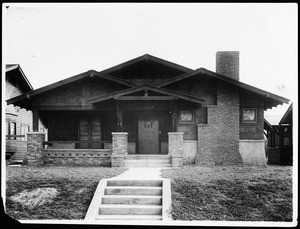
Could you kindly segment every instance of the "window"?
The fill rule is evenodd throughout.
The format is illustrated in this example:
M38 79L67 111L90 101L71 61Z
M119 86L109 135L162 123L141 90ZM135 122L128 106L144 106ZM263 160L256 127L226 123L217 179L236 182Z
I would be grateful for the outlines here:
M22 140L20 141L27 141L27 137L26 133L30 132L30 126L26 124L21 124L21 133L19 134L24 135L26 136L24 137L19 138Z
M6 135L10 136L11 135L16 135L16 122L12 122L6 121ZM7 137L7 139L16 139L16 137Z
M194 114L192 110L183 110L181 111L180 112L180 123L193 123L194 121Z
M256 108L244 108L242 111L242 119L244 123L256 123L257 121L257 112Z

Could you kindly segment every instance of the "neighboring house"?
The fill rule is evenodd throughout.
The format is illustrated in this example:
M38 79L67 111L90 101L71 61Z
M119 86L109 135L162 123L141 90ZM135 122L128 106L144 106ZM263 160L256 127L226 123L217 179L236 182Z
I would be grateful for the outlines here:
M268 146L268 164L269 164L292 165L293 161L293 130L292 132L293 124L292 115L293 107L292 102L291 104L277 125L271 125L265 118L265 130L267 130Z
M32 112L11 104L6 106L6 117L5 115L6 123L5 129L6 137L6 159L12 161L18 162L22 162L26 158L27 144L26 133L32 130ZM21 68L18 64L7 64L6 67L6 99L9 99L31 91L32 91L32 87Z
M217 52L216 61L216 72L201 68L194 70L147 54L100 72L91 70L16 97L8 100L8 104L13 104L33 111L33 131L39 131L39 117L48 129L48 141L53 145L48 148L73 149L88 149L111 148L112 132L128 132L128 154L150 154L161 155L169 153L168 132L183 132L184 156L186 161L200 165L265 165L266 161L264 145L264 111L290 100L246 84L239 81L239 52ZM71 153L62 155L67 158Z

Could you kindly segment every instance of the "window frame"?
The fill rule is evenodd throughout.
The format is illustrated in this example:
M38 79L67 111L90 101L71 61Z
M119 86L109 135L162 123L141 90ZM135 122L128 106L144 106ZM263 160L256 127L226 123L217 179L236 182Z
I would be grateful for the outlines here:
M257 123L257 108L242 108L242 122L245 123ZM253 120L245 120L244 117L244 113L246 110L250 110L254 111L254 113L255 119Z
M179 115L179 123L182 124L194 124L195 122L195 114L194 110L190 109L183 109L185 110L180 110ZM192 116L192 120L190 121L185 121L181 119L181 116L182 112L191 112Z

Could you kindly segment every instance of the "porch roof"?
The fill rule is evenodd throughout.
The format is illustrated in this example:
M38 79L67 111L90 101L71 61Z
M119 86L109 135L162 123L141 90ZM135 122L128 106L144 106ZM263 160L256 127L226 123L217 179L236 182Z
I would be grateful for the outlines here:
M111 81L116 83L130 87L138 86L136 84L116 77L95 71L96 70L89 70L89 71L76 75L49 85L40 88L23 94L19 96L7 100L7 104L13 104L19 102L23 100L26 100L33 96L35 96L48 91L59 87L67 84L75 82L82 79L92 77L96 77Z
M90 101L93 105L94 104L111 99L114 99L119 100L117 99L123 100L127 98L127 100L164 100L181 99L200 104L204 104L205 100L192 96L184 94L170 90L148 85L141 85L143 86L139 86L115 92L102 96L97 97L89 99L89 103ZM167 96L127 96L126 95L142 91L146 91L145 90L151 91L162 94Z

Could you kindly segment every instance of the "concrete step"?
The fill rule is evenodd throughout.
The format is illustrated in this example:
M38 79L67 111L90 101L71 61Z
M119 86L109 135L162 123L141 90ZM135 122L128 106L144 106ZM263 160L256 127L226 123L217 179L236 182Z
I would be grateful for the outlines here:
M124 161L124 164L122 165L144 165L155 166L159 166L157 165L162 166L167 165L167 166L171 164L170 162L148 162L144 161L136 162Z
M99 220L162 220L162 216L160 215L99 215L94 219Z
M107 182L107 186L134 186L151 187L162 187L162 180L108 180Z
M171 158L169 159L165 158L167 159L143 159L145 158L137 159L133 159L129 158L128 160L127 158L123 160L126 162L138 163L140 162L155 163L171 163Z
M105 195L162 195L162 187L147 187L129 186L107 186L105 189Z
M144 195L121 195L123 196L117 195L104 195L102 199L102 204L116 204L135 205L162 205L162 196L154 196L148 195L150 196Z
M170 164L124 164L124 167L129 168L146 168L144 167L148 168L146 167L153 168L169 168L173 166Z
M124 159L152 159L156 160L165 159L169 159L171 158L170 155L162 154L163 155L155 154L157 155L145 154L129 154L124 156Z
M103 204L105 205L100 205L99 210L99 215L162 215L162 206L158 205L130 205L120 204L122 205L116 204Z

